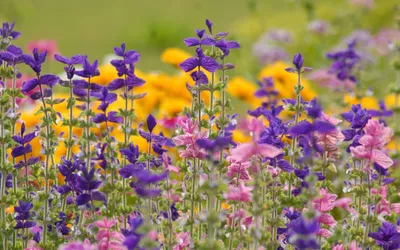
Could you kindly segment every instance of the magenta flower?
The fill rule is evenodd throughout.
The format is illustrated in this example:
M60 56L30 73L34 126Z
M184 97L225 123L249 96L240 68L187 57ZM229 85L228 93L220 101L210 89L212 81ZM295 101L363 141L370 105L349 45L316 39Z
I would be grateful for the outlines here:
M329 193L327 188L323 189L320 189L320 193L319 191L321 197L319 198L314 199L313 204L314 204L314 208L322 213L327 212L333 209L335 205L334 201L335 202L338 196L335 194L331 194Z
M385 145L390 142L391 138L393 135L393 130L376 120L370 119L364 129L365 134L359 139L360 146L352 147L350 149L353 157L368 160L365 166L369 166L372 162L379 164L381 167L386 169L393 165L393 160L382 151Z
M121 233L116 231L112 231L111 229L116 223L117 222L113 219L109 220L105 217L103 220L97 221L93 224L101 229L97 232L96 239L98 242L97 250L124 250L123 242L125 238Z
M239 187L232 186L229 186L229 192L224 194L225 199L233 201L246 202L251 202L251 192L253 188L251 187L247 187L242 183L240 183Z
M181 232L175 235L177 243L173 248L173 250L185 250L190 245L191 241L190 233L188 232Z
M251 162L247 161L243 162L238 160L233 156L228 156L227 159L230 164L228 167L227 176L231 178L239 178L239 180L246 181L244 182L251 180L251 178L247 170L251 165Z
M330 131L325 133L319 132L315 132L316 142L319 146L330 153L332 153L338 150L338 149L337 145L341 143L345 138L345 136L336 128L334 128L334 129ZM341 120L335 118L327 115L323 113L321 113L321 115L319 119L323 121L331 124L335 126L341 122Z
M179 173L180 169L180 168L176 166L170 165L169 160L168 154L164 153L162 155L162 158L165 170L177 173Z
M209 132L205 130L198 132L198 126L189 119L180 120L180 124L183 130L184 134L176 136L172 139L174 143L178 146L186 146L186 150L180 150L180 157L185 158L196 158L203 159L207 156L205 150L200 148L195 142L199 139L204 139L208 138Z

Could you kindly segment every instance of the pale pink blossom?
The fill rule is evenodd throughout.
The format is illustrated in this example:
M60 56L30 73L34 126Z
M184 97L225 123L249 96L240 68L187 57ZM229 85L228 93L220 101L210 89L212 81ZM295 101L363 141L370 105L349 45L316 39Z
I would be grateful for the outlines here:
M394 213L399 214L400 214L400 203L392 203L391 205L391 209Z
M324 238L330 238L328 237L332 236L333 233L327 229L323 228L320 228L316 235L317 235Z
M362 7L364 8L371 9L373 6L374 0L350 0L350 3L356 6Z
M334 208L336 199L337 199L337 195L335 194L331 194L329 193L327 188L322 188L319 193L321 197L319 198L314 199L313 203L315 209L323 213L331 210Z
M350 243L349 250L362 250L362 248L359 248L357 245L356 241L353 241Z
M319 216L318 217L318 221L323 224L326 225L331 228L335 227L337 224L337 223L333 216L328 213L324 213Z
M164 152L162 155L163 164L165 169L165 170L177 173L179 173L180 169L179 167L175 166L169 164L169 160L168 155Z
M176 235L176 239L177 243L173 248L173 250L184 250L190 245L191 241L190 233L188 232L181 232L177 234Z
M352 199L347 197L338 199L334 202L334 206L337 207L342 208L348 211L350 211L350 207L349 204L352 203Z
M390 203L386 198L382 198L378 204L376 205L375 209L376 209L378 214L384 213L389 214L391 213L390 207Z
M373 162L377 163L382 167L386 169L393 165L393 160L382 151L383 147L388 143L393 135L393 130L376 120L370 119L364 129L365 133L359 140L360 146L350 148L353 157L368 160L366 166L368 166Z
M335 129L327 133L323 133L317 132L315 134L317 144L330 154L338 150L338 146L345 138L343 134L336 128ZM335 125L339 124L342 121L334 117L326 115L325 113L322 113L320 118L319 119L325 122Z
M125 237L119 232L115 231L111 231L111 228L116 224L116 220L113 219L109 220L106 217L102 219L104 220L96 221L94 224L100 229L97 234L96 237L98 250L124 250L123 242Z
M230 200L245 202L251 202L251 190L254 188L250 187L246 187L243 183L240 183L239 187L233 186L229 186L229 192L224 194L225 199Z
M336 75L337 74L334 74L330 73L328 69L319 69L321 70L316 70L314 71L308 76L310 80L314 81L315 82L321 86L324 87L334 90L339 90L343 89L348 91L353 90L356 85L354 83L347 79L343 81L338 79Z
M332 246L332 250L345 250L345 247L341 244L336 244L338 245Z
M186 150L180 150L180 157L185 158L195 158L204 159L206 155L205 150L199 148L196 144L196 140L208 138L209 132L205 130L199 132L198 126L192 122L189 118L180 121L180 126L182 127L184 134L176 136L172 139L177 146L186 146Z
M230 164L228 167L227 176L231 178L239 177L240 180L245 181L251 180L251 178L247 170L251 165L251 162L247 161L244 162L237 160L238 159L234 156L229 156L228 155L227 160Z
M77 241L68 243L60 246L59 250L93 250L97 249L96 246L92 246L89 242L85 240L86 241L82 242Z

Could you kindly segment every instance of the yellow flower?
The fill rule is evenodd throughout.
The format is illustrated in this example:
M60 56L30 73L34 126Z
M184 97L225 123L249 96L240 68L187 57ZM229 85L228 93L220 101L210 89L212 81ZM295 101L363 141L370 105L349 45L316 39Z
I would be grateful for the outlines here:
M5 211L10 214L13 214L14 212L14 206L9 206L11 207L7 207Z
M238 130L234 130L232 135L233 141L240 143L245 143L251 141L251 137L249 135L245 135L242 131Z
M394 94L389 94L391 95L387 95L384 100L386 105L388 109L393 108L395 107L396 103L396 99ZM397 99L397 105L400 106L400 96L398 96Z
M162 100L162 101L159 108L159 113L162 117L166 116L170 118L175 117L181 112L182 112L183 108L186 107L190 106L190 101L180 98L171 98L167 97Z
M361 108L370 109L379 109L379 103L378 99L372 96L365 96L360 98L355 96L355 95L350 94L346 94L344 97L344 103L348 105L349 107L352 105L359 104L363 107Z
M177 67L178 67L178 65L188 58L191 57L188 53L178 48L168 48L162 53L161 58L161 60L166 63L171 64Z
M110 64L106 64L99 66L100 75L95 77L91 78L91 82L93 82L101 85L106 86L113 80L116 78L118 78L117 70Z
M296 74L289 73L284 70L289 67L289 66L282 62L277 62L268 66L261 70L259 74L259 79L266 77L273 77L275 87L278 92L281 98L294 98L295 96L294 87L297 83L298 79ZM315 91L311 88L309 83L306 79L302 78L301 81L301 85L304 87L301 93L302 98L308 101L314 98L316 95Z
M228 83L227 92L232 96L248 103L252 103L256 101L257 98L254 97L254 94L257 89L256 85L249 81L241 77L238 76L231 79Z

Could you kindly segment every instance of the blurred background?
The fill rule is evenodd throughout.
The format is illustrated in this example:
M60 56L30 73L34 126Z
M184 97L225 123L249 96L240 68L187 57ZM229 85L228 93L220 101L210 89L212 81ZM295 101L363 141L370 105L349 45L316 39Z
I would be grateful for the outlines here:
M357 37L357 46L364 59L363 70L358 71L359 85L356 90L363 94L372 90L377 97L382 97L386 94L384 86L394 81L395 75L391 62L390 43L394 40L400 40L400 33L394 29L398 0L245 0L192 0L188 1L178 0L116 0L112 1L84 0L57 1L51 0L0 0L0 21L16 21L16 30L23 32L21 37L15 43L26 51L31 50L35 44L44 40L45 45L66 56L77 54L87 54L91 60L98 59L102 62L107 55L113 53L113 47L126 42L129 49L140 51L141 59L137 66L143 72L159 71L171 73L177 70L161 60L162 53L168 48L178 48L193 54L193 49L184 47L183 38L195 36L195 28L205 29L204 19L208 18L213 21L215 31L230 31L229 39L240 42L241 48L230 55L229 60L237 66L230 75L238 75L255 84L261 69L277 61L289 61L296 52L301 52L305 58L305 64L316 69L328 68L332 62L325 57L327 52L346 48L346 44ZM54 62L49 62L46 69L54 73L63 71L60 65ZM323 95L327 93L324 86L313 84L314 88Z

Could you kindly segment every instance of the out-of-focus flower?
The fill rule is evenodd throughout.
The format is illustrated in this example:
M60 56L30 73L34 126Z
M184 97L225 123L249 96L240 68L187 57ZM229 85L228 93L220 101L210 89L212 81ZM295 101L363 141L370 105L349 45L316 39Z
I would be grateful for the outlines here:
M251 187L247 187L242 183L237 187L230 185L229 188L228 193L225 193L224 195L225 199L234 201L245 202L251 202L251 191L254 189Z
M388 222L383 222L381 227L379 227L377 232L372 232L368 234L369 237L375 240L377 245L382 247L383 249L392 250L399 249L400 247L400 234L397 230L395 226Z
M191 240L190 233L188 232L181 232L177 234L176 235L177 243L173 248L173 250L185 250L191 244Z
M397 42L400 42L400 32L399 30L384 28L386 29L382 29L372 38L373 48L376 49L379 54L383 56L389 54L391 45Z
M327 22L323 20L314 20L310 22L309 22L308 26L308 30L317 35L325 35L329 33L330 29L330 24Z
M331 67L329 72L335 74L339 80L344 80L348 79L353 82L358 82L353 73L353 69L360 60L360 57L355 50L356 39L348 44L347 49L340 51L332 52L327 54L327 58L333 60Z
M176 67L178 67L178 65L187 59L191 57L192 56L188 53L178 48L168 48L162 53L161 58L161 60L166 63L170 64Z
M335 90L341 90L343 89L349 91L353 90L355 86L354 83L347 79L343 80L338 79L334 74L329 73L329 70L325 69L321 69L319 70L315 70L307 77L311 80L319 84L320 86Z
M239 99L245 102L252 104L256 102L256 98L255 98L254 94L257 88L254 84L241 77L234 77L229 81L228 85L227 92L234 97Z
M373 7L374 1L375 0L349 0L349 1L351 4L356 6L365 8L370 9Z
M27 48L28 51L32 51L35 47L36 48L40 51L38 52L47 52L48 56L49 55L52 59L57 52L58 52L57 43L56 41L52 40L39 40L35 41L32 41L28 43Z
M294 90L294 87L297 83L297 75L286 72L287 65L281 62L278 62L273 64L262 69L258 76L260 80L268 77L272 77L275 85L276 90L280 93L278 97L285 99L291 98L292 99L296 97ZM311 99L315 98L316 94L314 90L310 86L309 82L304 78L301 80L301 84L304 88L301 93L302 98L307 101L311 100Z

